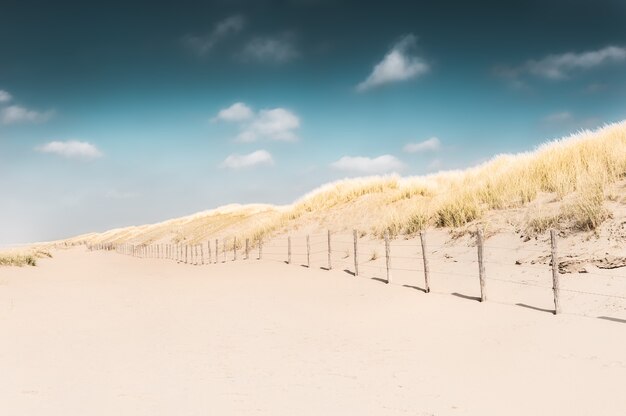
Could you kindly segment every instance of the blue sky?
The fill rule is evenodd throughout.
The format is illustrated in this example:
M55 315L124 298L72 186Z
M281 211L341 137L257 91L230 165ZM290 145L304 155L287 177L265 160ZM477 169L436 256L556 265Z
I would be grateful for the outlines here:
M67 2L7 2L0 15L0 244L60 238L86 232L162 220L234 202L288 203L326 181L354 176L393 173L413 175L471 166L499 153L527 150L548 139L626 118L626 4L617 0L583 1L471 2L369 2L317 0L249 1L224 0L173 4L112 2L95 5Z

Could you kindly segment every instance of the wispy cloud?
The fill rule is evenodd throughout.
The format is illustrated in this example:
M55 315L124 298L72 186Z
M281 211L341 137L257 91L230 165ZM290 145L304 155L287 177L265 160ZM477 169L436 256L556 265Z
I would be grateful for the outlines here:
M544 122L553 123L559 123L572 121L574 119L572 114L571 113L566 111L561 111L563 112L558 112L547 115L543 120Z
M54 111L48 111L42 112L28 109L24 107L16 105L11 105L0 110L0 121L4 124L29 123L41 123L47 121L54 115Z
M220 111L214 120L233 122L237 123L242 131L237 135L236 140L242 142L251 142L263 139L278 141L295 141L299 139L296 131L300 126L300 120L298 116L290 110L283 108L264 109L255 114L248 106L243 103L236 103L231 106Z
M252 38L244 47L240 55L244 61L254 61L266 63L274 63L279 64L286 63L293 60L299 56L299 52L295 45L295 36L289 32L274 36L260 36Z
M359 156L345 156L336 161L331 163L331 167L337 170L370 174L394 172L404 169L405 165L397 158L391 155L383 155L374 158Z
M416 47L417 39L412 33L405 36L393 46L391 50L386 54L382 61L375 65L372 72L367 79L357 85L357 91L364 91L387 84L405 81L422 75L429 71L430 67L428 63L421 57L411 54Z
M190 49L199 55L202 56L206 55L212 51L218 43L229 36L240 33L245 27L246 21L244 17L240 15L233 15L217 23L211 33L201 36L189 34L183 37L183 43Z
M606 90L607 89L607 85L603 83L592 83L588 85L583 89L583 93L589 94L593 94L601 92Z
M71 141L53 141L37 147L35 150L44 153L54 154L60 156L70 159L92 160L103 156L102 152L93 144L86 142L70 140Z
M237 102L230 106L219 111L216 117L213 118L213 121L219 121L236 122L248 120L254 117L254 113L250 107L245 104L241 102Z
M420 142L413 143L409 143L404 146L403 150L408 153L416 153L428 151L434 151L439 150L441 145L440 140L436 137L432 137L428 139Z
M607 46L600 49L578 53L572 52L548 55L540 59L530 59L518 67L502 66L496 67L494 71L498 75L510 79L519 83L519 78L523 76L533 76L550 80L564 80L569 78L577 72L589 70L603 66L611 63L626 62L626 48L617 46Z
M576 115L568 111L560 111L548 115L542 118L543 125L548 128L552 129L556 129L559 131L571 131L579 129L588 129L595 128L601 125L602 121L600 118L592 116L584 116Z
M443 165L443 163L441 159L433 159L428 165L428 169L432 170L436 170L441 168Z
M4 90L0 90L0 103L4 103L8 102L12 99L12 95L8 92Z
M230 154L220 165L221 168L236 169L249 168L262 165L269 166L275 164L272 156L267 150L258 150L249 154L242 155L238 154Z
M120 191L116 189L112 189L105 194L105 198L109 199L122 200L132 199L136 198L140 196L140 194L136 192L126 191Z

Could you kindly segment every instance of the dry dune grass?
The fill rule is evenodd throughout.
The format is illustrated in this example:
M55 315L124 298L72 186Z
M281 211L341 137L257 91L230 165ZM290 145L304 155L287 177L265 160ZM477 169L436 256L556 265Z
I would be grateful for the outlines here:
M540 232L550 227L559 227L574 230L593 230L611 215L604 206L610 186L626 176L626 120L592 131L582 131L568 137L546 143L533 151L514 155L500 155L481 165L462 171L451 171L417 177L381 176L342 180L324 185L288 206L254 205L232 205L156 224L112 230L104 233L84 235L66 241L73 243L84 241L145 244L157 242L179 242L196 243L211 238L237 237L239 243L248 237L253 241L292 229L357 228L379 236L387 229L394 235L412 234L428 226L445 227L460 227L478 220L493 211L504 212L525 207L541 195L547 195L549 200L558 202L559 209L551 215L526 216L526 228L533 232Z
M16 266L20 267L25 266L36 266L38 258L48 257L52 257L50 253L47 251L35 249L31 249L24 251L8 251L0 254L0 266Z

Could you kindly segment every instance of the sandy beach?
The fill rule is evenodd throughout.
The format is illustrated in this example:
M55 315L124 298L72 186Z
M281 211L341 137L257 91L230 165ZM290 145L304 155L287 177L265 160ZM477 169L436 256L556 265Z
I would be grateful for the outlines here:
M161 259L141 259L110 252L90 252L83 247L53 252L54 259L42 259L36 268L3 268L0 274L0 413L8 415L195 415L218 414L306 415L334 414L389 415L530 415L623 415L626 411L626 398L621 391L626 374L626 326L621 321L567 314L558 315L498 301L479 302L449 294L443 285L426 294L403 281L389 285L365 276L355 277L341 270L324 271L318 265L308 268L271 259L230 262L201 266L184 265ZM461 287L460 294L475 295ZM549 307L549 295L542 302Z

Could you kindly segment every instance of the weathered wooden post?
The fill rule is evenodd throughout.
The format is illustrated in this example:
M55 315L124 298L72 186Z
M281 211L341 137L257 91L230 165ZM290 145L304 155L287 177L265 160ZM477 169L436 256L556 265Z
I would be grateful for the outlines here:
M219 248L219 242L217 238L215 241L215 264L219 263L218 262Z
M184 261L186 265L188 262L188 249L189 247L186 243L185 248L185 261Z
M245 243L245 260L249 260L249 238L246 238Z
M307 268L310 268L310 237L307 233L306 239L307 253Z
M331 258L332 254L331 243L331 233L329 229L327 231L327 236L328 256L328 270L331 270L332 268L332 262Z
M258 241L259 246L258 248L259 252L258 253L258 260L262 260L262 252L263 242L261 238L259 238L259 243Z
M291 238L292 237L288 236L288 255L287 263L290 264L291 264Z
M201 263L201 265L204 265L205 263L204 255L203 244L201 244L200 247Z
M211 251L210 240L207 240L207 250L208 264L212 264L212 255Z
M355 228L353 231L354 251L354 258L355 276L359 276L358 263L358 236L357 231Z
M391 265L390 251L389 232L390 231L386 230L384 235L385 243L386 265L387 283L388 285L391 281L391 275L390 271Z
M430 292L429 279L429 266L427 256L426 238L424 232L420 231L420 236L422 251L423 262L424 268L425 292L428 293Z
M223 262L225 263L227 261L226 248L226 243L227 241L225 237L223 240Z
M233 261L236 261L237 259L237 248L236 241L237 243L236 237L233 237Z
M481 292L480 301L483 302L487 301L485 286L485 271L483 257L483 231L478 229L477 236L478 257L479 269L480 291Z
M555 315L559 314L561 310L560 305L560 291L558 271L558 265L557 242L557 236L555 228L550 230L551 243L552 273L553 283L554 305L555 306L554 313Z

